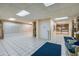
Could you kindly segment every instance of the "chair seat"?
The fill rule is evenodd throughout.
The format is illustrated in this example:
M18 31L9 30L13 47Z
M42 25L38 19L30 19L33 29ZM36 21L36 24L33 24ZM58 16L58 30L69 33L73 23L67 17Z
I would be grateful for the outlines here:
M71 53L75 53L75 46L73 46L74 44L75 43L71 44L70 44L68 40L75 40L71 37L64 37L65 41L65 45L69 52Z

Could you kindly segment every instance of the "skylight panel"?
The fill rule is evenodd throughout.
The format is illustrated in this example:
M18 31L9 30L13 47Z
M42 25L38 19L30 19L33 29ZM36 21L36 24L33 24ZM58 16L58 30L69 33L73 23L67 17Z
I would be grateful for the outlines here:
M43 4L47 7L52 5L56 3L45 3Z
M66 17L55 18L55 20L63 20L68 19L67 15Z
M24 10L21 11L15 15L22 17L23 17L30 14L28 11Z

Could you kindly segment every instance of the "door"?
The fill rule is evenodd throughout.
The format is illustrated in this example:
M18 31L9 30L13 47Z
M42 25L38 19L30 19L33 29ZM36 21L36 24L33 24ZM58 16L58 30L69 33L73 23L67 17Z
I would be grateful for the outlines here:
M45 39L50 39L50 26L49 21L45 21L47 20L43 21L40 21L40 25L39 23L40 27L40 31L39 29L40 33L39 31L40 35L40 38Z

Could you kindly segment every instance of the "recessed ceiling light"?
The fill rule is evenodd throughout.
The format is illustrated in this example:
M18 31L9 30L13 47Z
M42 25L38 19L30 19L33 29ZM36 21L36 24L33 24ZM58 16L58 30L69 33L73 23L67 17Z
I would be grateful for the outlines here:
M13 21L17 19L13 18L9 18L8 20L9 20Z
M56 3L43 3L46 7L50 6Z
M30 14L28 11L23 10L18 13L15 15L23 17Z
M61 20L68 19L67 15L66 17L55 18L55 20Z

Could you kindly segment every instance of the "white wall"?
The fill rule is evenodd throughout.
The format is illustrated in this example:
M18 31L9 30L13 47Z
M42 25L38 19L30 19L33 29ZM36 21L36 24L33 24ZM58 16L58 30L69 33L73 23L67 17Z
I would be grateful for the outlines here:
M17 33L26 33L24 32L28 33L26 32L32 32L32 25L24 24L19 24L7 22L4 22L3 26L4 30L4 34L8 34Z

